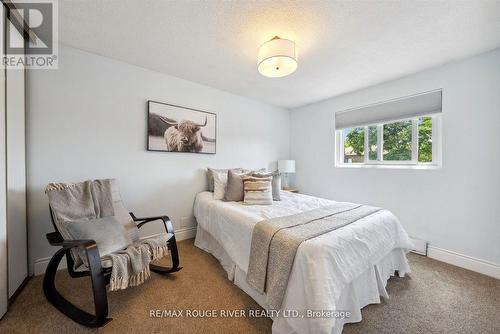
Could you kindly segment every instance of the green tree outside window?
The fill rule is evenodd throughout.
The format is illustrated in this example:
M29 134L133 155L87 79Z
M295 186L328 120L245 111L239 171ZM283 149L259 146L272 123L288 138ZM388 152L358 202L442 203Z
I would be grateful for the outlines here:
M411 160L412 154L412 124L410 119L406 121L394 122L383 125L383 160L400 161L407 161ZM418 162L432 162L432 117L423 117L418 119ZM364 128L353 128L347 134L345 140L345 147L352 147L354 153L364 155L364 141L365 139ZM368 126L369 160L377 160L377 130L376 126Z

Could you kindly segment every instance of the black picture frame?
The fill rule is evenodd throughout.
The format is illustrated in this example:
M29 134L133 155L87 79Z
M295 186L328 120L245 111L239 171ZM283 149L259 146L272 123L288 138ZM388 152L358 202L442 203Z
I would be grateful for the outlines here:
M147 149L149 151L157 152L180 153L211 154L217 154L217 114L203 110L152 100L147 100L147 129L146 133ZM174 115L160 115L157 113L152 112L153 106L159 107L164 106L167 108L172 108L178 112L184 114L191 112L205 114L207 122L207 126L212 121L213 132L206 136L201 132L200 134L203 139L203 144L204 148L200 151L186 150L169 150L164 136L167 129L173 125L160 125L158 117L163 118L161 123L168 124L164 121L181 121L167 116L176 116ZM207 144L214 147L203 152ZM153 138L162 136L161 145L159 138Z

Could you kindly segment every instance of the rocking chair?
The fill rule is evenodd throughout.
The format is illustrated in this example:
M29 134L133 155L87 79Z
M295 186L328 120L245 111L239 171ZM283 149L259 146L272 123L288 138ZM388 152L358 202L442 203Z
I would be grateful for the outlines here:
M47 299L54 307L74 321L88 327L102 327L113 319L108 317L108 307L106 286L110 281L112 269L101 257L95 240L70 240L63 238L57 224L53 210L49 205L54 232L45 234L50 245L61 247L52 257L47 267L43 281L43 290ZM128 224L133 224L132 228L138 229L148 223L161 220L167 234L171 235L168 241L168 247L171 258L172 267L165 267L151 263L149 266L151 271L162 274L174 273L182 269L179 265L179 256L173 227L169 217L165 216L138 218L131 212L128 213L122 204L116 180L110 180L112 193L113 206L116 217ZM69 275L73 278L77 278L87 276L91 277L95 314L89 313L75 306L58 292L55 286L55 276L60 262L65 254ZM89 265L84 265L84 270L75 270L75 264L74 251L83 247Z

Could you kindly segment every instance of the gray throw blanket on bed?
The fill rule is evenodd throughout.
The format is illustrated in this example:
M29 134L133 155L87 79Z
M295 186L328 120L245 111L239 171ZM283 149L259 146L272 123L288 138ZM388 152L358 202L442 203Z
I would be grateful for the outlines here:
M315 209L290 216L280 217L262 221L256 224L253 231L247 281L255 289L261 293L266 293L266 302L271 309L280 309L285 293L296 253L298 248L302 242L319 236L345 226L382 209L379 208L349 203L336 203L336 204Z

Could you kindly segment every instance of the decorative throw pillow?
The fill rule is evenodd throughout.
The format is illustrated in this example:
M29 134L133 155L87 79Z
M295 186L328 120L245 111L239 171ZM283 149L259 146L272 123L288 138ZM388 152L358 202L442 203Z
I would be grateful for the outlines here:
M266 173L258 172L254 173L251 175L258 177L272 177L272 196L274 201L280 201L281 181L281 174L278 170L273 172Z
M65 221L63 224L66 230L72 239L81 240L94 240L96 243L101 257L119 250L124 249L130 245L132 241L125 228L114 216L88 220ZM84 264L88 266L88 260L85 252L82 247L79 251L79 255Z
M244 173L239 173L231 169L228 173L227 183L225 195L225 201L244 201L244 188L243 179L245 176L249 176L252 172L251 171Z
M217 169L207 168L208 189L211 192L215 191L214 190L214 174L221 173L226 175L229 170L233 170L242 173L244 169L240 168L228 169Z
M225 196L228 177L228 172L224 172L226 173L214 173L213 175L214 185L213 198L217 200L223 200Z
M243 178L244 186L244 204L251 205L272 205L273 201L272 194L272 177L263 177L247 176Z

